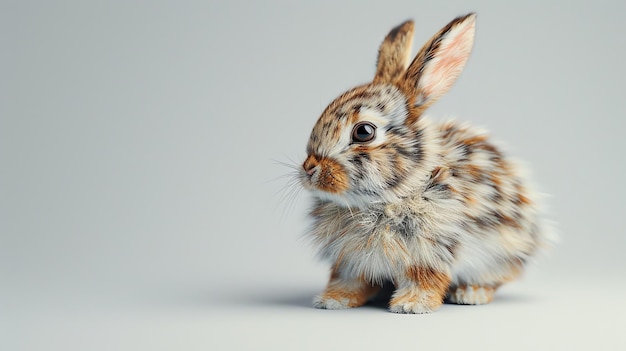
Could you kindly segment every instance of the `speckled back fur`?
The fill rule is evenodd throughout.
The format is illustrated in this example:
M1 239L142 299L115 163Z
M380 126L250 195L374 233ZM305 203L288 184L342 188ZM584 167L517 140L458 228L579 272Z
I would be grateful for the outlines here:
M353 88L339 97L327 107L313 129L300 175L302 185L313 193L315 200L311 215L314 219L310 235L318 246L322 257L332 263L331 277L326 290L314 300L315 307L331 309L354 307L364 304L385 281L393 282L396 290L390 302L390 311L402 313L422 313L435 311L446 297L452 302L467 304L488 303L500 285L517 277L528 260L548 240L541 223L537 196L530 190L518 166L510 160L490 141L482 130L452 121L434 124L423 115L423 111L447 91L460 73L471 51L476 15L470 14L452 21L424 45L413 61L409 62L414 23L408 21L393 29L381 44L375 77L372 83Z

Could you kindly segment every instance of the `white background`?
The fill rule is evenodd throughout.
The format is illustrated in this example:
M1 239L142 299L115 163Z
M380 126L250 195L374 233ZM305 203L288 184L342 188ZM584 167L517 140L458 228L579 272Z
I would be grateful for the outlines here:
M624 150L625 2L613 1L578 2L570 1L356 1L350 2L188 1L2 1L0 7L0 350L41 350L410 349L515 349L614 350L626 348L626 290ZM410 17L416 21L415 49L452 18L471 11L479 13L474 52L455 88L428 112L435 119L452 116L490 129L495 139L506 143L510 154L527 162L540 189L550 195L547 204L563 240L519 281L503 288L491 305L477 307L446 305L435 314L408 316L388 313L382 304L346 311L324 311L310 308L310 300L326 283L328 265L317 261L304 235L308 194L285 191L290 170L277 162L301 164L311 127L327 103L344 90L372 79L378 46L389 29Z

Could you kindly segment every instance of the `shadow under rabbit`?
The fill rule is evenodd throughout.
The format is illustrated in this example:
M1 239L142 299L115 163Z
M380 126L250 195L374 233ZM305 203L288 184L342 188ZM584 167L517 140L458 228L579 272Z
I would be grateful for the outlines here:
M288 293L283 290L279 293L266 291L257 294L242 296L239 302L246 304L269 306L286 306L302 308L313 309L312 302L314 297L323 291L320 289L309 288L309 289L292 290ZM390 302L395 289L394 284L386 283L377 294L368 301L363 307L388 311ZM494 300L487 305L506 305L530 303L537 298L521 293L517 293L509 291L496 292ZM481 305L460 305L451 302L446 299L443 303L448 306L467 306L472 307Z
M198 306L203 305L218 305L224 307L248 307L306 309L313 310L312 302L314 297L322 293L323 287L255 286L248 286L214 291L193 291L178 296L177 303L181 304ZM394 284L386 283L377 294L368 301L363 307L372 310L388 311L391 298L395 289ZM495 298L489 305L506 305L530 303L537 298L521 293L505 290L496 293ZM449 309L455 306L470 306L468 305L458 305L445 300L444 302Z

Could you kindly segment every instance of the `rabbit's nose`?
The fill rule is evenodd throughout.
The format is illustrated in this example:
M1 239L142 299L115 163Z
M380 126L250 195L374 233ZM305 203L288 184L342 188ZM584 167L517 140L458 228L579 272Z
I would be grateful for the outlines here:
M314 174L315 172L315 167L320 163L314 155L309 155L305 161L303 165L303 168L308 175L310 176Z

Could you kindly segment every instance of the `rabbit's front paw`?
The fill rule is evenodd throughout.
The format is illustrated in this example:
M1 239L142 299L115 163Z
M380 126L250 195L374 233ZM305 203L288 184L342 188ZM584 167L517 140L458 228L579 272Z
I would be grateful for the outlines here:
M390 311L395 313L416 314L422 314L434 312L441 306L442 302L440 298L435 294L424 291L410 291L406 293L393 298L390 304Z
M410 314L424 314L433 312L437 309L417 302L407 302L405 303L401 303L395 304L390 306L390 311L395 313Z
M346 309L360 306L366 303L368 299L376 294L380 288L379 286L374 286L367 282L360 279L347 279L341 278L339 274L333 273L330 280L329 285L325 291L320 295L314 298L313 303L314 307L322 309Z
M315 297L313 301L313 305L315 308L324 309L334 310L352 308L349 297L339 297L337 296L331 297L324 295L320 295Z

